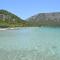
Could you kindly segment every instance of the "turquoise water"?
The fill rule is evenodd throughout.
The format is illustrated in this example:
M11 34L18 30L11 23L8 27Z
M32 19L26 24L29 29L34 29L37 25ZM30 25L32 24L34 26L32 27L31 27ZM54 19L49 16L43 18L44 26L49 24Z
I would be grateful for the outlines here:
M0 31L0 53L1 51L0 56L1 56L1 52L3 57L1 57L0 58L2 60L10 60L8 59L13 60L60 60L60 28L56 28L46 27L23 27L25 28L21 28L18 30L8 30ZM9 55L9 59L7 58ZM16 57L14 56L19 55ZM6 55L7 56L4 55L5 53ZM22 54L23 57L21 57ZM13 56L15 57L12 57ZM3 58L4 56L4 59Z

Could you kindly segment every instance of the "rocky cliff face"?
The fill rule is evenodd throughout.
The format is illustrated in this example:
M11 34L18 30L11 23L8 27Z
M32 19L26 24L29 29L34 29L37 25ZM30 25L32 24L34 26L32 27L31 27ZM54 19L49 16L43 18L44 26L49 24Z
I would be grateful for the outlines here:
M43 25L44 26L60 26L60 12L56 12L52 13L40 13L29 18L26 20L33 26L39 26Z

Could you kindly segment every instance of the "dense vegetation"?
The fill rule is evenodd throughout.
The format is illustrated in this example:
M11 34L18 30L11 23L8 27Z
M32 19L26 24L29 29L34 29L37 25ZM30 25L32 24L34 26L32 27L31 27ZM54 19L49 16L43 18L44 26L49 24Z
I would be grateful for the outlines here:
M28 23L20 18L21 17L18 17L15 15L5 10L0 10L0 15L3 15L5 17L1 18L0 16L0 27L24 27L28 25Z

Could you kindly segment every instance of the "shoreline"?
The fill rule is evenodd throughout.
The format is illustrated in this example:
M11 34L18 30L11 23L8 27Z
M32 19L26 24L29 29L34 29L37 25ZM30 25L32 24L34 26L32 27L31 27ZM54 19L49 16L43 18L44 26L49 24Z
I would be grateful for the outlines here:
M0 31L9 30L15 30L19 28L17 27L15 28L0 28Z

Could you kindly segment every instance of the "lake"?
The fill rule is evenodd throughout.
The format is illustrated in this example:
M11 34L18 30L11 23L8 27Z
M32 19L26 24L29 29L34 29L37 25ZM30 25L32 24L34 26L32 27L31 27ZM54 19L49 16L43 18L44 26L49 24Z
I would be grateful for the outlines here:
M58 28L53 27L55 28L51 27L24 27L22 28L22 27L16 30L1 30L0 33L0 59L3 60L60 60L60 28L56 27Z

